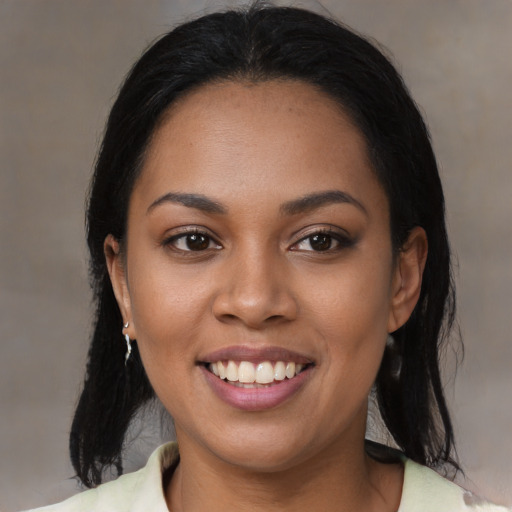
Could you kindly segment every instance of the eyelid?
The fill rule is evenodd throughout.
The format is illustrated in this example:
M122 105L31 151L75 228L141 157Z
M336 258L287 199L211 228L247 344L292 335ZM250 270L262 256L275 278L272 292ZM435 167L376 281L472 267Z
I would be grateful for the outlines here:
M331 236L336 241L338 245L337 247L323 251L314 251L313 249L304 251L305 252L314 252L328 254L353 245L356 241L352 236L343 229L332 225L315 225L317 226L312 226L305 232L300 233L299 238L290 246L290 250L300 251L302 249L293 249L302 242L315 235L322 234Z
M172 230L173 232L166 235L162 241L161 245L168 247L170 247L177 252L184 253L192 253L196 252L198 253L205 252L212 249L208 248L202 251L197 251L180 249L174 246L173 242L187 236L187 235L196 234L209 238L217 247L213 248L215 250L223 249L222 244L218 241L218 237L205 227L192 225L193 226L183 226Z
M319 224L314 224L303 227L297 230L292 233L290 238L296 238L296 243L303 239L318 233L330 234L349 239L353 238L348 232L348 231L338 226L331 224L321 223Z

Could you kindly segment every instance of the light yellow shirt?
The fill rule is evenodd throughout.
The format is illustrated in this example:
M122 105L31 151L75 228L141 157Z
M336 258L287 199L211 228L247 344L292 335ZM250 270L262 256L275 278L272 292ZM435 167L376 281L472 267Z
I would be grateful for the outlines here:
M150 457L146 466L138 471L120 476L117 480L103 484L96 488L85 491L57 504L26 512L87 512L168 512L162 486L162 474L165 469L176 463L179 455L176 443L169 443L159 447ZM404 481L400 506L398 512L511 512L512 510L484 502L457 485L443 478L435 472L410 460L405 460Z

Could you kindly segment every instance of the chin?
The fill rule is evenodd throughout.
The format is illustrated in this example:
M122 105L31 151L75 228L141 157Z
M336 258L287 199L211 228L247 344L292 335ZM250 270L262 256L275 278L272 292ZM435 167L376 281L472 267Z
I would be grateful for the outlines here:
M230 465L249 472L259 473L263 474L268 473L274 473L288 470L299 465L303 462L308 459L308 454L303 453L304 447L304 443L300 443L301 446L295 449L290 446L290 444L283 441L282 445L273 444L270 446L257 443L238 445L223 450L218 455L224 462Z
M208 433L201 444L218 460L226 464L248 472L264 474L285 471L298 467L306 463L311 464L315 458L323 458L325 453L333 451L336 440L331 438L336 437L333 431L323 441L320 435L311 436L310 432L302 432L299 425L285 425L281 424L257 428L253 426L248 428L239 425L235 428L220 428L214 433Z

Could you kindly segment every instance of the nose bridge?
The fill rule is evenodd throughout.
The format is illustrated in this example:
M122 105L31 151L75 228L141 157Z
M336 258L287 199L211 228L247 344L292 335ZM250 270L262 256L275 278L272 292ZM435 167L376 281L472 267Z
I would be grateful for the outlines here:
M214 304L214 312L218 319L237 319L250 327L255 328L272 321L293 319L296 315L297 307L286 276L284 256L278 249L259 243L247 243L236 248L226 260L226 265L223 282Z

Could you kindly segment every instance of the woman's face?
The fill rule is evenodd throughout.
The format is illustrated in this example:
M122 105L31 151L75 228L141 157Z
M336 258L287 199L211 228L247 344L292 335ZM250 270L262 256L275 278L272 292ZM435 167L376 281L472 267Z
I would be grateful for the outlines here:
M176 103L156 131L130 201L125 252L122 257L113 238L106 240L106 253L115 290L130 337L136 339L144 365L155 392L175 420L180 449L252 469L281 470L338 450L361 450L365 431L367 396L378 370L388 333L404 323L413 306L406 302L409 268L393 260L387 198L370 165L362 135L332 100L308 84L290 81L272 81L256 84L226 82L202 87Z

